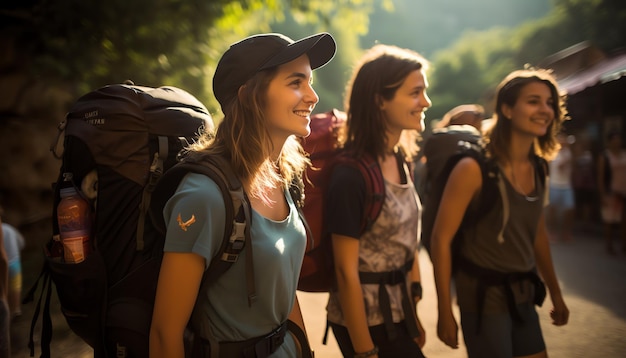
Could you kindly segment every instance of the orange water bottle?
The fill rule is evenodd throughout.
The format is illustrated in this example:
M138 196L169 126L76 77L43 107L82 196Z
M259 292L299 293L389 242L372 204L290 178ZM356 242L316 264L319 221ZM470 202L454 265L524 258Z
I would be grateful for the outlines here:
M64 257L64 261L68 263L80 263L90 254L91 216L90 204L81 196L73 186L60 189L61 200L57 208L57 217L61 241L63 246Z

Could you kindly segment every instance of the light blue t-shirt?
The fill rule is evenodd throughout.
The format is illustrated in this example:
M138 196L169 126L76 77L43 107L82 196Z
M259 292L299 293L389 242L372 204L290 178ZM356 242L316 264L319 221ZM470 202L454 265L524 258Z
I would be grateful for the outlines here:
M17 229L10 225L2 222L2 228L4 240L4 245L8 260L9 268L9 272L10 278L21 272L21 257L20 252L24 249L25 243L24 239L22 235Z
M291 211L284 220L276 221L267 219L252 209L252 223L250 227L253 252L253 262L257 299L249 307L247 298L245 265L246 257L245 248L241 253L238 260L210 287L203 297L199 297L199 304L207 309L205 313L213 333L218 341L240 341L264 335L277 328L282 322L286 321L295 301L296 289L306 244L306 232L290 195L284 192ZM192 252L205 257L207 267L221 245L225 225L224 200L216 182L201 174L189 173L181 182L176 192L170 199L164 209L164 216L168 226L164 252ZM270 357L297 357L296 348L291 336L287 334L284 344Z

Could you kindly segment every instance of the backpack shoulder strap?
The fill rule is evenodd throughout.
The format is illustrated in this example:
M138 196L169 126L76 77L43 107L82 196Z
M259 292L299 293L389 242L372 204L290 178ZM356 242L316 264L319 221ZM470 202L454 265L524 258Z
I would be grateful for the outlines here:
M399 169L402 176L408 176L405 178L405 182L409 183L408 179L411 178L413 180L415 173L415 161L408 161L407 156L403 148L399 147L395 154L396 160L399 165Z
M289 193L297 209L300 218L305 228L307 234L307 238L312 237L312 231L307 221L304 213L303 208L305 204L305 195L304 182L303 175L296 175L292 180L289 187ZM310 246L310 250L314 248L314 240L307 240L307 244Z
M224 158L213 156L201 163L183 162L177 164L165 173L159 182L151 203L150 215L156 227L161 233L165 233L165 223L162 217L162 211L167 201L173 195L182 179L186 174L191 172L205 175L212 179L218 186L224 198L225 216L224 236L219 250L212 260L204 275L201 290L206 289L213 283L237 261L241 252L246 249L246 280L249 306L256 299L256 292L253 268L252 264L253 258L249 227L251 220L251 209L249 201L245 194L241 183L232 170L230 165Z
M549 165L546 159L542 157L538 156L534 155L536 156L533 156L534 160L533 164L534 164L536 170L540 180L541 180L542 185L544 185L545 187L546 179L549 175Z
M487 158L485 150L481 145L467 141L459 141L459 150L448 162L443 172L447 172L446 176L460 160L467 157L473 158L478 164L480 168L482 180L482 187L477 199L479 204L469 207L463 220L463 223L470 223L475 222L491 210L496 201L500 197L506 204L508 201L501 178L501 174L497 163L493 160ZM503 205L503 222L508 221L508 205Z
M361 227L361 234L370 229L380 214L385 200L385 189L384 180L380 166L376 158L369 155L365 155L357 161L359 170L365 179L366 187L366 193L370 193L366 197L365 205Z

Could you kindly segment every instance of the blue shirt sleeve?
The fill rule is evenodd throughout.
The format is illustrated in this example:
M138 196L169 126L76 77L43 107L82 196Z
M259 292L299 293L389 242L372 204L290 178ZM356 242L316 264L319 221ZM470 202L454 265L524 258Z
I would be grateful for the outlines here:
M212 257L218 252L222 242L224 233L225 211L224 198L217 184L207 176L195 173L190 173L185 176L174 194L165 205L163 213L167 228L164 250L166 252L195 253L204 257L206 268L210 263Z

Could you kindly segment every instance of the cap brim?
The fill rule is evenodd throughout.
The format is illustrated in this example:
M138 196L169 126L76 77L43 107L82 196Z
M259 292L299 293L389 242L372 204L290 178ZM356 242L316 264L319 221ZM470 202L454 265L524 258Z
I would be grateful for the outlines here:
M262 70L284 64L293 60L304 54L308 55L311 67L311 69L316 69L325 65L334 57L336 49L336 44L332 36L327 33L322 33L310 36L297 41L291 44L263 65L259 70Z

